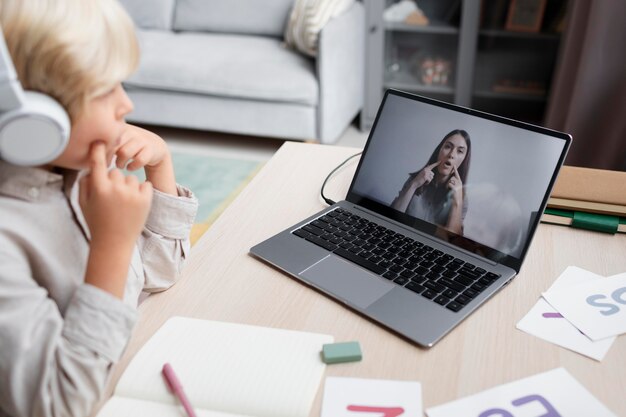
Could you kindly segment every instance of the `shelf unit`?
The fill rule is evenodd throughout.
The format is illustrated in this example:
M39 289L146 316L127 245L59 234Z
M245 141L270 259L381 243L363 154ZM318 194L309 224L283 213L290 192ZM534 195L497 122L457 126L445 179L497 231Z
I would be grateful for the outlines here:
M361 118L362 130L371 127L384 92L388 88L403 90L537 124L542 123L562 34L547 31L525 32L506 30L504 21L510 0L419 0L418 4L430 21L428 25L422 26L384 20L384 11L396 0L364 0L366 11L366 34L365 97ZM434 82L425 75L435 62L445 68L449 68L449 75ZM557 11L562 15L568 0L547 0L552 10L544 17L554 19ZM493 9L501 12L494 20Z

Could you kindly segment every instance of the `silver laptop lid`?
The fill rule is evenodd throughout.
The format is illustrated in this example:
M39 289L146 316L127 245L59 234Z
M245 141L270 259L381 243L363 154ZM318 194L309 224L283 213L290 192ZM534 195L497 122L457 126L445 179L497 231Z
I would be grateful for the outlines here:
M423 232L519 271L571 141L571 135L419 96L388 89L382 102L346 199Z

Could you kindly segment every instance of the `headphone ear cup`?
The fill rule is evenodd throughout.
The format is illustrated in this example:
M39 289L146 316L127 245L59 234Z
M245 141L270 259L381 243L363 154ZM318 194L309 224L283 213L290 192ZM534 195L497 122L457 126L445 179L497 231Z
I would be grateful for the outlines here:
M0 115L0 157L4 160L15 165L32 166L41 165L51 162L63 152L68 143L70 131L70 120L66 111L58 102L47 95L31 91L24 91L24 102L21 107Z

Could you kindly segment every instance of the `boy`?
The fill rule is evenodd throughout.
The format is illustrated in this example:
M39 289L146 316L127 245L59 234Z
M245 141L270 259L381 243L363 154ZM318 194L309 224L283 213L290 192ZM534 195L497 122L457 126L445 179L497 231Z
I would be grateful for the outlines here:
M23 89L40 91L51 96L61 103L71 118L71 131L68 145L61 155L48 165L39 167L18 167L0 160L0 416L87 416L101 396L111 367L120 357L130 337L137 315L136 308L140 291L163 291L174 283L189 248L188 236L197 208L197 201L189 191L176 185L170 154L163 140L150 132L126 124L123 117L134 108L119 83L135 69L138 59L138 48L132 22L116 0L0 0L0 24ZM106 169L115 159L117 168L144 169L147 181L141 184L132 176L124 177L118 169Z

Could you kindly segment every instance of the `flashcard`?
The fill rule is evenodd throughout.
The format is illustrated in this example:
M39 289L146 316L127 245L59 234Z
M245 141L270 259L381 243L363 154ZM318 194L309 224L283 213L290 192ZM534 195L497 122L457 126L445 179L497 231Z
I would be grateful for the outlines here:
M626 332L626 272L610 277L581 283L556 291L544 292L544 298L563 316L586 335L594 341L621 334Z
M570 350L590 357L598 361L602 360L614 342L615 337L605 339L594 342L575 327L541 297L533 308L519 321L516 327L520 330ZM603 277L577 267L568 267L556 280L547 292L563 289L580 283L602 279Z
M617 417L602 404L562 367L553 370L490 389L455 401L426 410L428 417L578 417L582 416L605 417Z
M321 417L423 417L421 391L421 383L414 381L406 381L371 379L332 377L327 377L325 383Z

